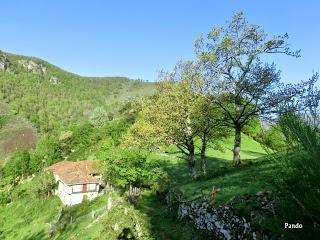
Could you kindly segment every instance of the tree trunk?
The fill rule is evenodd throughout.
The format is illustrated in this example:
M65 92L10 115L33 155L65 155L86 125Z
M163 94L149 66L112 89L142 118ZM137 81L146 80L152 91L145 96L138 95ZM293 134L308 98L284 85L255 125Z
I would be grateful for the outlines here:
M241 139L241 129L240 127L236 127L235 130L235 137L233 153L233 161L234 165L239 165L241 163L240 156Z
M188 148L189 152L188 161L189 170L192 178L194 181L197 177L195 165L194 146L193 140L189 145Z
M206 150L206 146L207 142L206 141L206 137L204 136L202 140L201 153L200 151L201 164L201 168L203 176L207 175L206 174L206 160L205 156Z

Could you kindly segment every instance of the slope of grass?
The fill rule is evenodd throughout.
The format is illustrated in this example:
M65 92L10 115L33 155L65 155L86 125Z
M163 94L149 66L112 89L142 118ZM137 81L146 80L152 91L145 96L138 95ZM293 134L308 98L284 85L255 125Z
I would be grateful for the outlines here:
M278 235L285 234L288 238L299 239L290 232L283 229L284 221L293 221L297 219L297 211L291 210L299 207L287 196L277 194L273 179L279 174L276 162L266 156L263 148L251 138L243 135L243 150L248 151L243 154L243 164L239 167L232 166L232 139L228 139L223 145L224 152L212 149L208 150L208 175L204 177L199 177L196 181L192 181L188 173L186 163L173 147L167 148L166 153L155 152L150 157L150 161L160 161L166 165L166 169L171 176L174 186L180 189L189 200L198 200L204 196L208 196L213 186L220 189L215 198L215 204L220 205L232 202L238 214L250 219L250 213L256 206L256 201L244 202L243 198L261 191L271 191L276 202L277 215L262 215L254 220L255 226L261 229L268 230ZM102 196L91 202L87 202L71 207L66 208L59 222L57 232L51 239L116 239L126 227L135 232L135 224L139 224L146 239L206 239L199 231L195 230L190 222L178 219L175 211L170 211L159 196L149 190L142 193L141 198L136 205L130 205L116 192L112 193L114 205L111 211L105 211L97 217L92 218L91 213L105 207L110 193ZM0 239L49 239L48 231L49 225L57 216L61 208L60 200L56 197L51 197L46 200L41 200L28 194L28 190L32 185L32 181L18 186L22 195L11 204L0 206ZM297 229L297 237L304 233Z
M269 185L264 180L268 172L272 170L272 166L262 158L266 156L264 148L250 137L243 134L242 137L242 147L241 158L244 159L244 164L239 167L233 167L232 162L233 152L232 154L233 142L232 136L219 144L222 146L219 150L209 147L207 151L207 166L208 170L206 178L201 176L200 161L196 161L196 167L200 176L197 181L192 181L189 175L187 165L183 157L176 148L172 147L167 148L165 153L155 153L150 157L155 161L163 161L167 163L167 169L171 176L174 182L174 185L184 192L187 197L194 198L201 196L202 192L207 193L212 190L213 185L214 187L219 188L223 187L219 195L220 195L221 200L225 200L235 195L258 191L262 188L261 183L265 188ZM200 158L198 154L197 156L198 160Z
M27 192L32 186L32 182L20 185L20 190L24 189L26 192L13 202L8 205L0 206L0 239L12 240L29 239L78 239L82 240L97 239L116 239L125 228L129 228L133 232L135 232L135 225L139 224L146 240L152 236L149 230L150 226L143 215L116 193L108 193L90 202L86 202L70 207L63 207L60 201L56 196L43 200L39 199L34 196L30 196ZM51 237L49 234L50 225L58 218L62 208L63 212L56 226L58 230ZM109 196L113 198L113 204L111 210L106 209ZM96 212L94 218L91 212Z

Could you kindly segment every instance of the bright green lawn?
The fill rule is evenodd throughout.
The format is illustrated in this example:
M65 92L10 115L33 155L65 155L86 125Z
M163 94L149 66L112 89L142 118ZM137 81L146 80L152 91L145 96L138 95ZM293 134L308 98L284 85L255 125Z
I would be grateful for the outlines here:
M242 140L241 157L244 162L244 164L239 167L233 167L232 162L233 152L232 154L233 141L232 137L221 143L222 149L217 150L212 147L207 149L207 176L202 178L200 169L199 156L197 156L197 163L198 174L201 176L195 181L191 180L188 170L186 162L174 147L166 149L167 154L154 154L151 158L155 161L163 160L167 165L167 169L171 176L174 183L188 198L193 199L201 196L202 192L207 193L211 192L213 185L216 188L220 188L221 190L217 196L217 200L225 201L240 194L251 193L270 188L270 184L268 178L272 178L272 163L263 159L266 153L263 147L251 138L245 135L242 135Z

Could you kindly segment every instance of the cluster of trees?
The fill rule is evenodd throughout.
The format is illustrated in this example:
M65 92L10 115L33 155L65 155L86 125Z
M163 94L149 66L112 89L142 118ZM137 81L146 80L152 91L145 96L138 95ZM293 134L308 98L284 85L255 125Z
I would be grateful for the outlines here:
M195 139L201 139L201 151L202 173L206 174L205 154L208 142L213 142L227 136L232 130L234 135L233 161L235 165L240 164L241 132L248 131L252 122L270 118L279 112L280 106L288 102L301 93L302 85L285 85L280 82L280 73L273 64L263 63L260 59L266 54L283 54L294 57L300 57L300 51L291 51L287 44L288 35L276 36L269 38L267 33L259 25L249 24L243 12L238 12L224 27L215 27L204 37L199 38L195 45L196 60L191 62L179 62L172 72L161 72L158 85L157 92L154 96L145 99L140 117L129 132L127 145L150 148L158 143L168 143L176 145L186 157L192 178L196 179L195 158Z

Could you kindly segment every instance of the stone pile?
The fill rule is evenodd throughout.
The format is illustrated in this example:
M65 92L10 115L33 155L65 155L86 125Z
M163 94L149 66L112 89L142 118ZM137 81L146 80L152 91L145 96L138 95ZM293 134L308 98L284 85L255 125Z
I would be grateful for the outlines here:
M178 213L179 218L186 218L191 219L194 223L196 228L207 231L219 238L228 240L231 239L256 239L256 234L250 223L245 218L235 215L231 209L231 208L225 206L221 206L213 208L206 202L201 203L189 202L184 202L179 204Z

